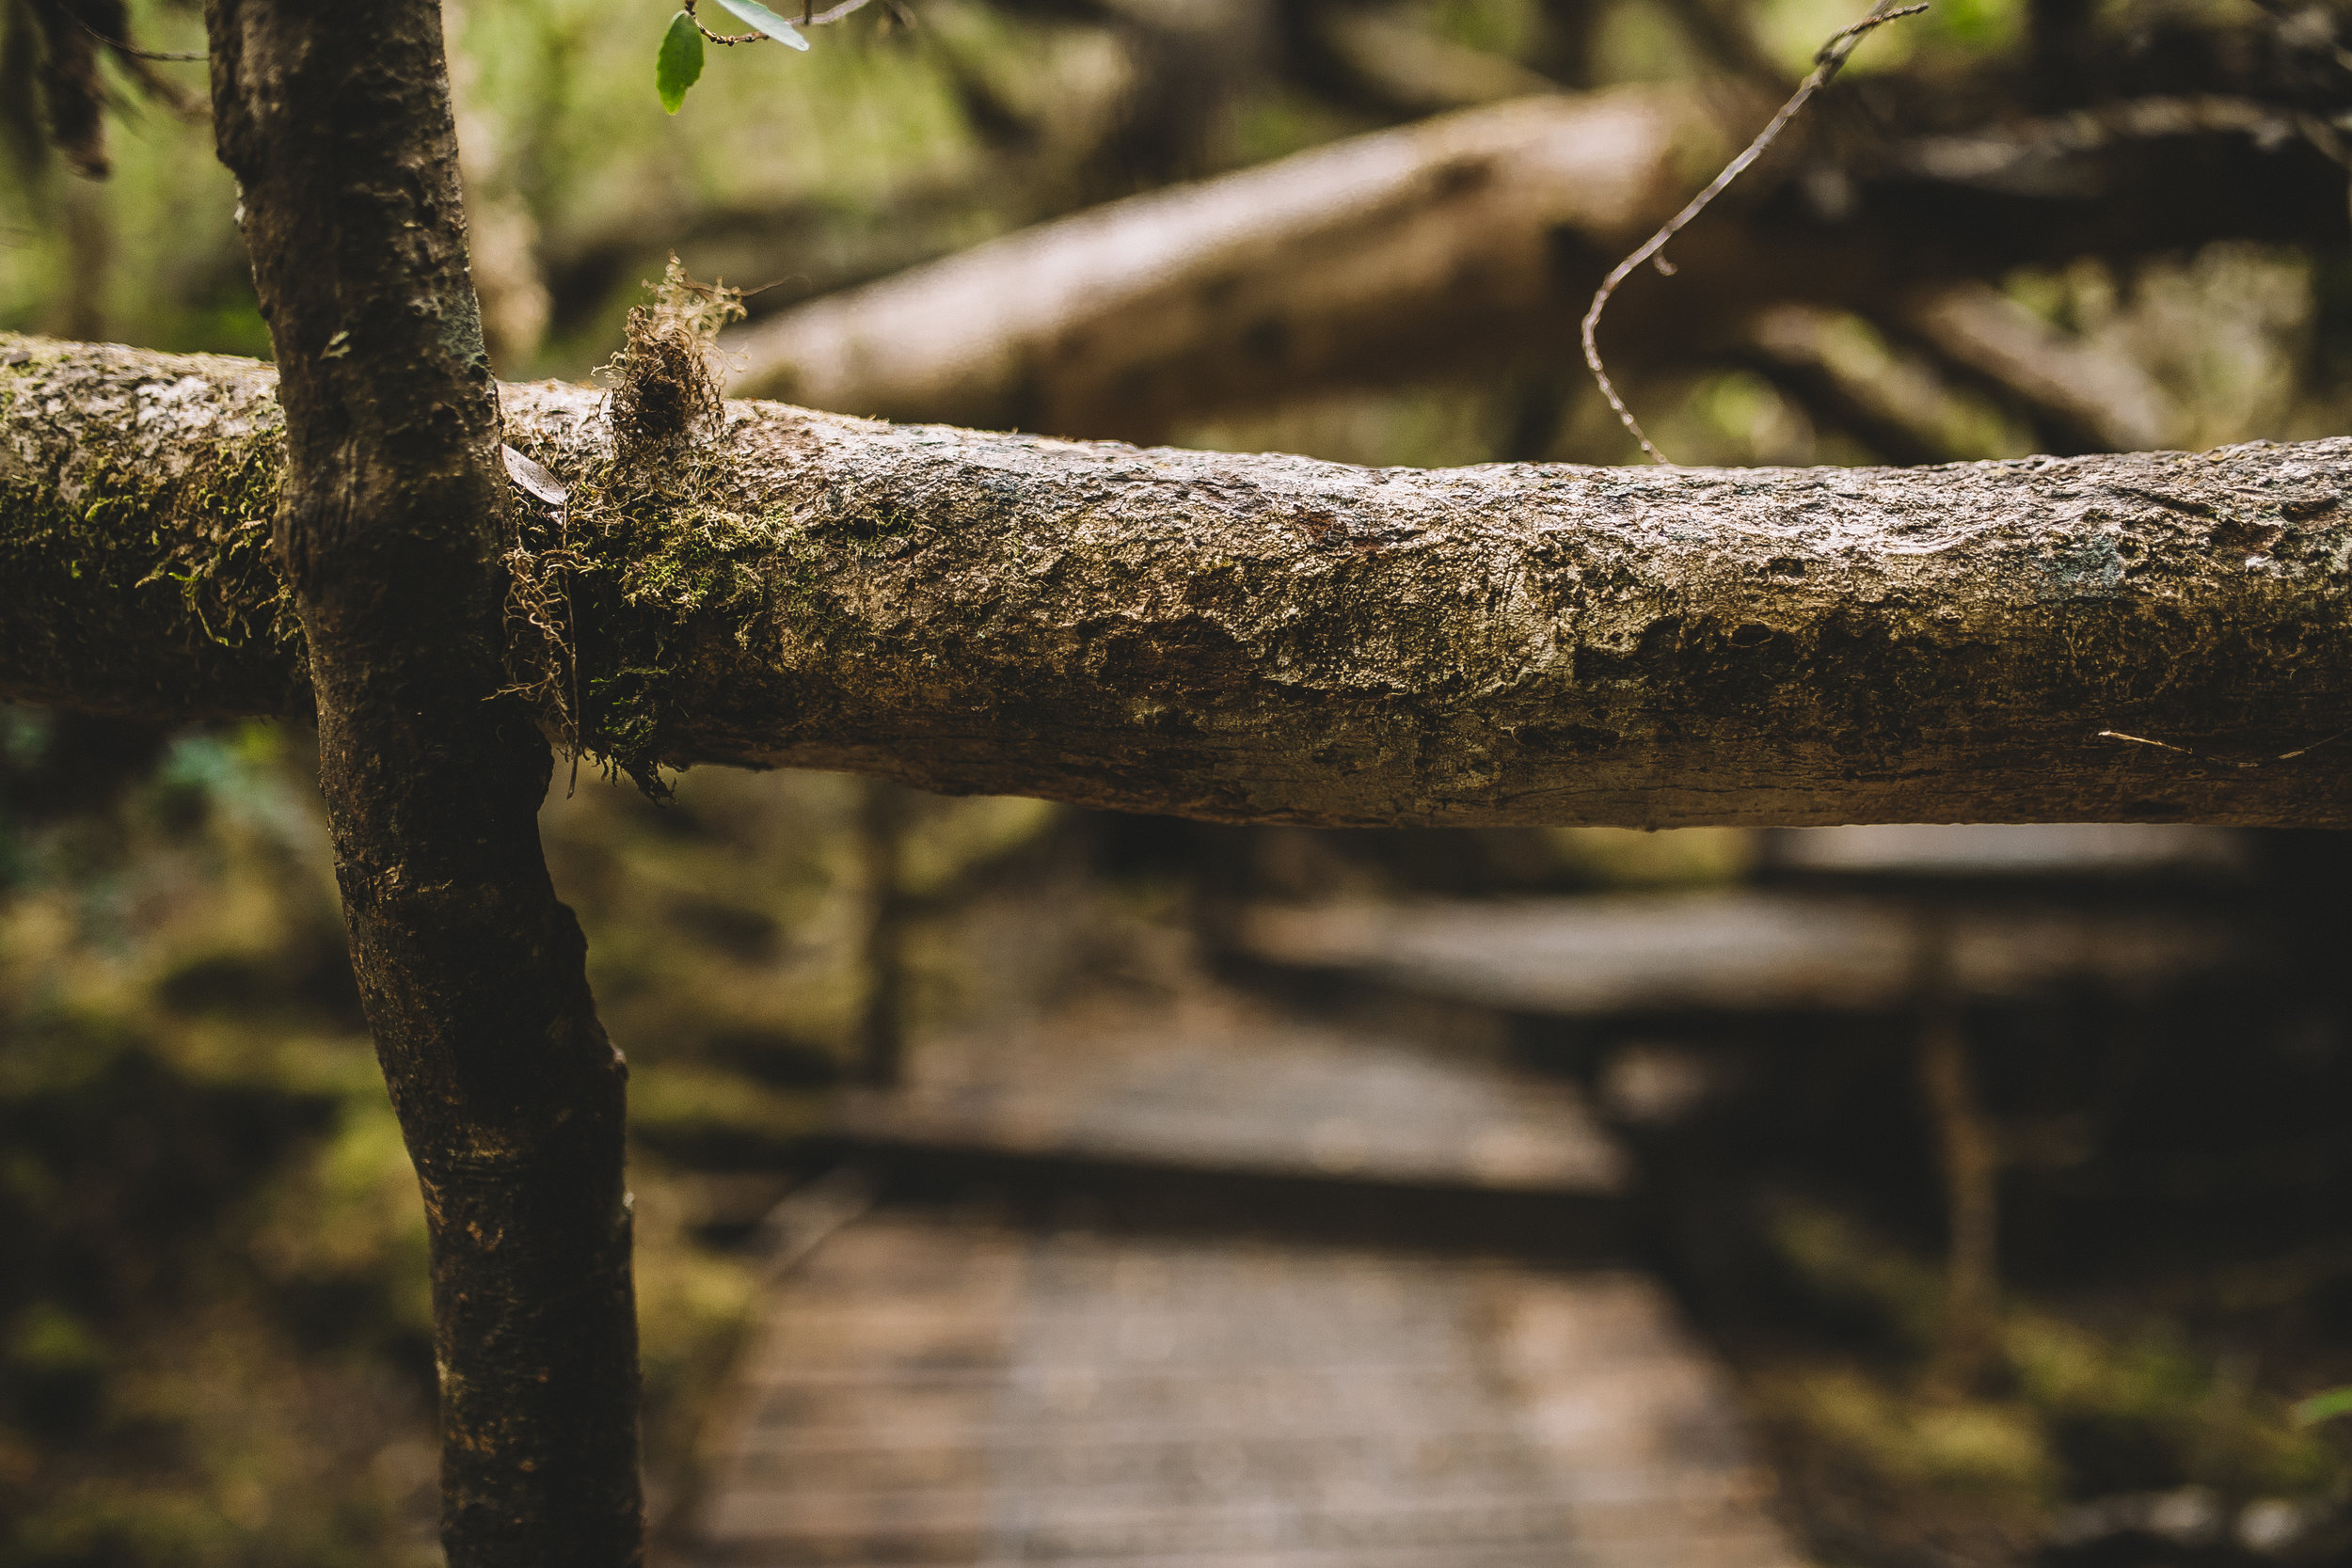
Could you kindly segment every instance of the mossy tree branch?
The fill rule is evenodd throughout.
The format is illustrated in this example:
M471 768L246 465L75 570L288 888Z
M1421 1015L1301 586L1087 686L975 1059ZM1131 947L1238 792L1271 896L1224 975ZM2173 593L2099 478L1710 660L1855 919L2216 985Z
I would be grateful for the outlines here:
M590 744L638 768L703 763L845 768L951 792L1003 791L1216 819L1360 825L2153 819L2352 825L2352 440L1902 470L1643 470L1519 465L1425 473L878 424L769 404L731 404L710 435L652 476L618 468L598 393L545 383L504 389L507 439L569 483L580 677ZM214 486L230 453L268 451L266 367L9 339L0 477L12 596L0 626L0 695L157 715L303 710L304 693L264 577L154 581L151 563L206 559L239 500ZM146 616L134 660L79 641ZM113 542L103 570L75 576L70 557L85 537ZM227 605L250 630L215 640Z

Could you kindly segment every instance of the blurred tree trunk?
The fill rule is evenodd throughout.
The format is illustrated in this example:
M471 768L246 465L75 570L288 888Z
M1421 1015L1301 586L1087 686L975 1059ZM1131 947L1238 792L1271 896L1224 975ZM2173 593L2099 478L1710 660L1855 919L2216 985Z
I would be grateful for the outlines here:
M526 705L503 697L502 477L499 406L468 269L440 21L432 0L371 0L331 10L286 0L209 0L207 21L218 151L241 182L244 229L277 357L285 447L276 505L276 550L298 610L319 730L321 776L361 997L427 1206L442 1423L443 1540L452 1568L596 1568L642 1561L629 1202L623 1185L624 1066L596 1020L584 976L582 936L549 885L535 829L551 757Z
M860 977L864 991L859 1028L858 1078L871 1087L897 1087L903 1076L905 1042L905 930L908 911L903 884L903 849L912 802L904 787L885 780L868 779L861 782L857 839L862 862L866 904L861 948Z
M1942 1336L1931 1375L1932 1386L1949 1398L1972 1397L1996 1352L1998 1276L1998 1140L1979 1101L1961 1006L1952 977L1954 933L1948 911L1929 909L1917 917L1915 1065L1922 1106L1933 1135L1944 1191L1947 1246Z
M40 217L54 219L64 241L65 268L56 297L44 311L48 328L63 337L87 341L108 341L114 337L107 310L108 287L118 248L107 189L97 182L76 174L55 175L45 182L49 189L28 192L36 203L52 208Z
M1549 319L1560 346L1574 342L1569 324L1603 270L1681 202L1684 143L1705 143L1706 121L1681 93L1640 87L1576 98L1531 97L1363 135L1217 179L1115 202L997 240L889 279L808 302L735 334L734 392L863 414L1144 440L1161 439L1178 420L1225 409L1265 406L1332 385L1391 381L1401 364L1440 369L1510 354L1498 343ZM1629 341L1641 340L1640 303L1628 315Z
M2098 0L2030 0L2027 8L2028 50L2028 95L2032 108L2046 109L2060 106L2080 87L2082 78L2091 67Z

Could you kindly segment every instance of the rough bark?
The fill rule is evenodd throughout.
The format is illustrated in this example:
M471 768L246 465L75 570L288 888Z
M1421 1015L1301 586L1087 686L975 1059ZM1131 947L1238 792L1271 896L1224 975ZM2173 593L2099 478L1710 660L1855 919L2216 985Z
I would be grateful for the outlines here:
M190 382L158 394L177 423L200 405L246 426L244 511L207 524L246 533L275 517L274 563L243 539L252 581L279 567L303 635L289 634L284 602L236 608L279 659L306 648L324 792L361 997L426 1202L443 1427L443 1541L453 1568L588 1568L642 1561L628 1206L623 1184L623 1065L599 1026L587 990L580 929L550 890L534 822L551 761L527 705L493 699L503 684L502 478L498 403L469 279L439 17L431 0L368 0L332 10L287 0L208 0L207 24L218 151L240 181L245 235L279 368L275 419L252 372L228 405ZM300 682L291 667L266 677L280 691Z
M597 393L544 383L506 388L507 438L569 483L580 669L591 737L637 761L845 768L946 791L1018 793L1214 819L1334 824L2158 820L2352 826L2352 441L1905 469L1723 470L1507 466L1426 473L877 424L767 404L731 404L714 441L645 487L620 487ZM11 339L1 468L12 595L0 626L0 695L151 715L299 707L299 680L267 629L212 644L175 581L138 581L220 537L204 476L266 404L266 367ZM137 657L77 668L72 656L145 616ZM265 582L230 595L247 625L267 628ZM113 497L102 526L58 531L97 491ZM67 564L93 535L114 550L79 577Z
M1736 94L1710 102L1687 88L1638 87L1514 101L1349 139L1230 176L1131 198L1016 232L953 257L795 307L735 335L735 391L859 414L1150 441L1189 420L1275 406L1317 390L1483 372L1518 356L1572 357L1576 324L1605 271L1673 212L1771 108ZM2298 138L2305 119L2242 98L2137 99L2090 114L1841 149L1795 132L1758 179L1675 242L1676 278L1637 277L1613 304L1603 343L1617 367L1736 352L1757 310L1790 300L1902 318L1930 284L2000 278L2018 266L2153 254L2229 236L2341 243L2345 230L2342 170Z

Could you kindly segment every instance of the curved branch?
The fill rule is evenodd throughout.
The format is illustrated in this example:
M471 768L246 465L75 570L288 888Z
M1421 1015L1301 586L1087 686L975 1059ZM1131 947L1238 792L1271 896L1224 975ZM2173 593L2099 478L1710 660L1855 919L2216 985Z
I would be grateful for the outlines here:
M1661 470L1510 465L1429 473L876 424L770 404L732 404L715 445L645 487L621 482L595 392L548 383L504 389L508 439L570 484L571 528L597 562L580 583L590 724L666 762L850 768L946 791L1018 793L1216 819L1341 824L1603 822L1638 824L2074 819L2352 824L2352 441L1908 469ZM300 689L258 578L230 596L257 632L219 646L141 562L201 558L222 532L204 477L267 429L265 366L0 339L6 444L0 448L1 696L151 714L296 710ZM77 577L64 555L93 537L113 552Z

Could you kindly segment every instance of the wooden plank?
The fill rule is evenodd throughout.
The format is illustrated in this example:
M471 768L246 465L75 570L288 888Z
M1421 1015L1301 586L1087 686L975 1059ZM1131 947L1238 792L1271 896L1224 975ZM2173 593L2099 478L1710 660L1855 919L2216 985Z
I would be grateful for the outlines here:
M980 1485L995 1467L1018 1472L1041 1491L1084 1487L1109 1489L1216 1481L1245 1473L1273 1476L1306 1473L1331 1463L1360 1475L1420 1475L1471 1472L1513 1462L1525 1447L1526 1434L1518 1423L1479 1426L1436 1424L1401 1433L1392 1428L1343 1431L1325 1427L1281 1432L1234 1422L1209 1432L1158 1429L1107 1436L1096 1428L1084 1443L1041 1439L1030 1427L1004 1426L968 1432L969 1448L910 1431L904 1443L860 1446L746 1441L730 1458L728 1485L776 1492L818 1493Z
M1497 1260L1401 1257L1360 1248L999 1230L883 1212L846 1228L778 1289L743 1376L745 1416L712 1456L691 1560L740 1568L805 1564L1040 1563L1134 1568L1788 1568L1794 1560L1768 1515L1721 1378L1682 1331L1655 1284L1628 1272L1569 1273ZM893 1283L924 1282L913 1306L894 1296ZM863 1271L871 1271L870 1314L856 1307Z
M1905 1006L1915 990L1927 914L1894 899L1752 889L1549 899L1452 901L1252 909L1238 924L1238 950L1255 960L1514 1011L1572 1017L1668 1012L1882 1011ZM2245 932L2226 916L2152 909L2073 910L2035 907L1936 911L1936 940L1948 942L1951 982L1967 996L2011 996L2071 981L2141 991L2233 961L2243 950Z
M2226 828L2159 824L2042 824L1870 825L1764 831L1764 862L1772 871L1985 881L2002 880L2193 879L2206 882L2242 878L2249 866L2245 835Z
M1488 1286L1492 1343L1534 1441L1575 1513L1583 1560L1598 1568L1648 1568L1667 1561L1777 1564L1790 1561L1789 1545L1763 1508L1772 1484L1743 1441L1725 1373L1690 1338L1657 1281L1628 1270L1573 1277L1525 1271L1498 1277Z
M1153 1009L1114 1004L1029 1025L1011 1037L936 1043L919 1054L903 1090L848 1096L836 1125L843 1137L878 1148L971 1148L1011 1154L1130 1162L1186 1169L1557 1195L1614 1195L1626 1182L1626 1161L1571 1085L1514 1071L1491 1059L1278 1017L1236 996L1213 994Z

